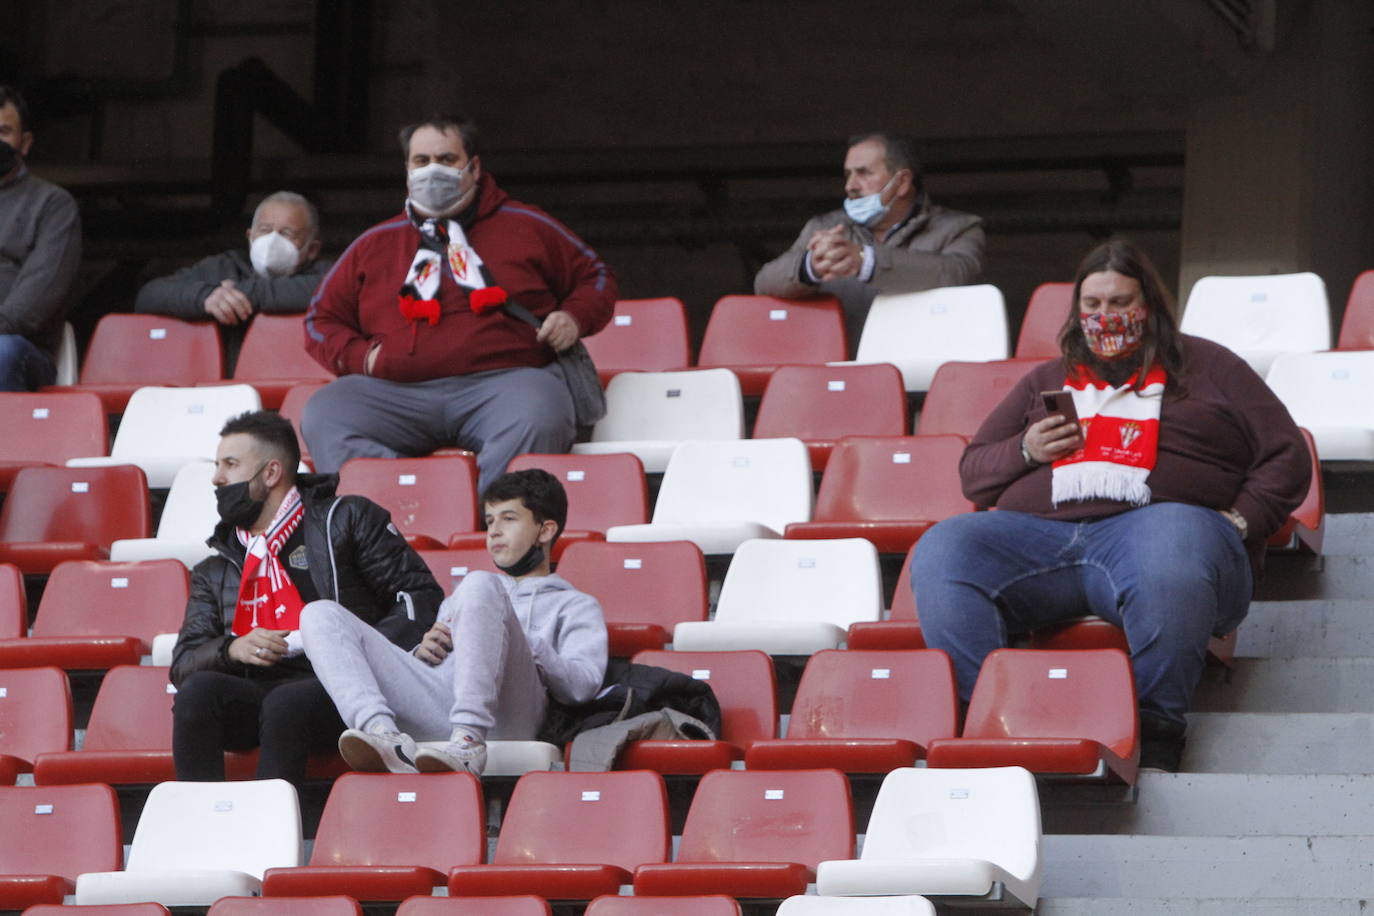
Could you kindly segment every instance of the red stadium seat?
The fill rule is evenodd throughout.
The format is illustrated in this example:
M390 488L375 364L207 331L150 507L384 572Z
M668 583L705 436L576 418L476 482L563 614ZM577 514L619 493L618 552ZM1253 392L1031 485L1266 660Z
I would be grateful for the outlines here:
M520 777L513 792L490 865L457 866L449 872L448 893L457 896L498 896L534 894L553 900L588 900L599 895L617 893L621 885L630 883L632 872L640 864L665 862L670 846L666 787L659 774L644 771L599 773L532 771Z
M585 593L596 596L601 605L608 630L611 656L627 657L642 649L662 649L671 639L672 628L680 621L707 620L708 586L704 556L694 543L687 541L651 542L580 543L570 546L559 563L557 573Z
M972 438L984 420L1006 395L1009 390L1032 368L1044 361L1015 359L986 362L946 362L937 369L917 421L916 432L920 435L952 434Z
M7 563L0 563L0 639L16 638L25 635L28 627L28 612L26 592L22 573L15 565Z
M676 371L691 367L689 336L685 307L681 300L673 297L662 298L623 300L616 302L613 318L600 332L582 339L596 365L603 386L619 371Z
M607 896L592 899L583 916L740 916L742 911L738 902L731 897L720 895L687 897Z
M260 394L265 409L279 409L290 389L296 384L331 380L335 377L304 351L303 317L299 315L273 315L260 313L253 318L246 333L234 368L233 381L252 385Z
M556 562L570 544L585 541L604 541L606 530L614 525L645 524L649 521L647 485L642 463L634 454L619 453L602 455L530 454L517 456L507 465L508 472L537 468L545 470L557 477L564 487L568 501L568 514L565 527L554 547L553 558ZM479 547L485 545L485 531L451 536L448 546L452 548Z
M696 652L652 650L636 653L632 662L658 666L690 675L709 684L720 706L722 722L720 740L645 740L630 742L615 764L620 769L651 769L669 775L696 775L720 768L729 768L733 760L742 759L754 740L776 738L778 709L775 677L771 657L757 650Z
M175 558L127 563L96 561L69 561L56 566L48 580L30 637L0 640L0 667L8 668L52 665L67 669L101 669L123 664L135 664L151 651L154 636L180 631L189 592L189 570Z
M969 768L1019 766L1038 774L1066 774L1135 783L1139 753L1138 707L1130 663L1126 653L1114 649L1059 651L1000 649L989 654L983 664L970 701L962 737L933 740L927 754L928 766Z
M935 523L950 516L975 510L973 504L961 494L958 465L967 441L956 436L876 437L854 436L841 439L823 476L812 521L788 524L784 535L789 539L867 538L881 553L904 553Z
M853 858L855 839L849 783L837 769L774 771L715 770L702 776L689 810L674 863L641 865L634 873L635 894L678 896L699 894L705 889L735 897L778 899L805 892L821 861Z
M83 905L78 916L170 916L170 911L161 904L152 902L142 903L100 904ZM22 916L74 916L71 907L55 904L41 904L24 909Z
M125 465L100 468L63 468L31 467L20 470L0 512L0 563L13 563L27 574L49 573L64 560L107 559L112 541L125 538L146 538L151 536L151 515L146 477L139 467Z
M1033 632L1029 635L1029 648L1040 650L1062 650L1117 649L1128 654L1130 650L1126 635L1122 629L1099 617L1093 616L1075 620ZM1219 637L1212 637L1208 644L1208 663L1232 667L1234 660L1238 629Z
M907 398L900 372L891 364L832 366L785 366L778 369L769 380L760 403L753 438L797 437L806 443L814 470L823 470L839 439L848 435L874 435L901 436L907 433Z
M325 386L326 382L308 382L295 384L286 392L278 412L290 421L296 432L303 461L313 466L308 447L301 432L301 421L306 403L313 394Z
M738 374L743 395L761 396L772 373L782 365L814 365L846 359L847 348L842 309L837 299L827 296L804 300L781 299L768 296L735 295L722 297L713 307L701 346L697 364L702 368L728 368Z
M175 691L168 680L168 668L130 665L111 668L101 684L90 717L82 750L39 754L34 765L34 779L38 785L50 785L98 782L116 785L157 783L175 779L172 751L172 701ZM230 754L225 757L229 778L251 778L255 764L254 754Z
M303 897L287 898L257 897L222 897L211 905L205 916L362 916L363 910L357 900L347 896L327 896Z
M34 759L41 753L67 750L71 747L73 714L71 693L66 673L55 667L36 667L23 669L0 669L0 775L0 783L13 785L15 773L31 772Z
M849 649L872 650L917 649L926 647L919 625L911 583L911 558L915 548L914 543L906 556L897 582L887 619L875 622L855 622L849 626L846 644Z
M118 870L123 863L119 805L114 792L107 784L57 787L0 787L0 871L0 910L19 910L35 904L62 904L64 896L74 893L76 876L85 872Z
M1019 359L1052 359L1061 356L1061 351L1058 342L1058 334L1064 325L1073 302L1074 284L1069 282L1041 283L1033 292L1023 318L1015 350L1015 357Z
M84 359L77 386L44 389L87 391L99 396L107 413L121 413L135 389L146 386L190 386L202 382L211 382L223 379L223 364L218 326L214 321L190 322L159 315L111 313L102 317L96 326Z
M476 462L471 456L450 455L415 458L354 458L344 463L339 474L338 494L361 494L389 510L393 522L415 549L442 549L454 532L477 531Z
M1308 490L1302 502L1290 515L1286 522L1268 541L1269 549L1288 548L1320 556L1324 537L1325 505L1325 494L1320 462L1315 441L1310 431L1305 428L1300 428L1311 458L1312 472Z
M553 911L548 902L541 897L530 895L520 895L505 897L440 897L416 896L404 901L396 911L396 916L479 916L551 916Z
M269 868L263 876L264 896L309 897L340 893L364 901L391 901L431 893L434 887L444 885L449 867L481 863L486 849L485 812L479 780L466 773L404 775L349 772L338 778L332 787L317 830L309 864L298 868Z
M942 651L927 649L894 651L823 650L810 657L800 681L784 739L755 741L746 754L747 769L790 769L832 767L853 773L884 773L923 758L932 740L957 735L957 703L952 666Z
M1374 349L1374 270L1366 270L1357 276L1350 291L1340 329L1336 349L1345 350Z
M474 548L438 550L418 550L418 554L427 565L446 596L451 595L468 572L479 569L494 572L499 572L485 547L472 547Z
M38 393L0 392L0 428L7 432L0 446L0 495L8 491L15 475L23 467L39 465L64 466L69 458L109 454L109 438L106 412L95 394L72 392L44 392Z

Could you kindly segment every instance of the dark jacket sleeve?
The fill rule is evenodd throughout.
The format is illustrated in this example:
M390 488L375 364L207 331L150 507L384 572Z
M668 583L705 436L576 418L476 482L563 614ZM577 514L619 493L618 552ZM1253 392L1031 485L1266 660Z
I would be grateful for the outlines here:
M188 320L204 320L207 316L204 304L206 299L223 280L230 279L251 300L257 312L278 313L304 312L316 287L330 265L329 261L317 260L298 273L284 277L264 278L255 273L246 257L238 251L227 251L201 260L170 275L153 279L139 290L135 303L135 312L164 314Z
M333 542L340 547L335 557L340 577L339 602L357 614L362 606L381 610L369 622L395 644L407 649L413 648L434 623L443 592L424 562L408 544L392 523L388 511L361 496L342 496L333 523ZM367 594L351 598L348 592L354 589L364 589Z
M304 313L317 286L332 264L329 260L318 259L301 271L285 277L262 277L254 272L236 282L238 288L244 292L253 304L257 312L273 314L287 314Z
M203 670L240 673L243 666L229 661L225 652L233 638L226 628L223 601L225 572L229 564L222 557L212 557L200 562L192 571L190 592L185 617L174 648L170 676L173 685L178 686L193 673Z

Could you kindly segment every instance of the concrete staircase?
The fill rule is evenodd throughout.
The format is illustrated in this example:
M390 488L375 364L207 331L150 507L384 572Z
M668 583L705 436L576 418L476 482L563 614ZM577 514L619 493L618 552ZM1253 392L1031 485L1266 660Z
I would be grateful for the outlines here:
M1038 913L1044 916L1229 916L1240 913L1321 916L1374 913L1374 514L1328 515L1325 554L1322 559L1280 558L1273 561L1240 634L1234 670L1209 669L1196 697L1182 773L1142 773L1134 805L1109 795L1049 786L1042 789L1044 880Z

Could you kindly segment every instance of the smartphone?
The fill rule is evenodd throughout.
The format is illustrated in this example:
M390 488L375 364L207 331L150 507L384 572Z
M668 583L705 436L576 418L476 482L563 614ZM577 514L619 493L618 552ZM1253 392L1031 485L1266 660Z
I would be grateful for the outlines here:
M1048 415L1062 415L1067 419L1076 423L1079 419L1071 393L1062 389L1060 390L1042 391L1040 394Z

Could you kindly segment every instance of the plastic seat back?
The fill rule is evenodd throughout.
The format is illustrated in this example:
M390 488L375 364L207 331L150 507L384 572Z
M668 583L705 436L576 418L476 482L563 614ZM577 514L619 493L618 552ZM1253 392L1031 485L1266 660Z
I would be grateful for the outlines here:
M170 752L172 745L172 705L176 690L169 681L169 669L164 667L137 665L125 665L112 668L105 675L92 708L83 747L87 751L153 750Z
M776 737L778 716L777 692L772 659L766 654L758 650L693 652L685 651L650 650L637 653L631 660L636 663L659 666L688 675L708 683L720 706L722 719L721 739L742 748L747 748L754 740Z
M612 319L600 332L583 339L604 384L617 374L625 371L671 371L687 369L691 364L688 326L685 307L680 299L673 297L621 300L616 303Z
M1308 273L1250 276L1208 276L1197 280L1188 298L1180 324L1183 333L1203 337L1221 344L1246 360L1262 377L1279 353L1310 352L1329 349L1331 345L1330 317L1325 284L1317 274Z
M584 916L740 916L742 911L738 902L732 897L721 895L686 897L676 897L629 895L605 895L592 900L585 911Z
M68 750L71 746L73 713L71 692L66 674L56 666L19 669L0 669L0 758L9 757L19 762L15 769L21 772L31 771L33 762L39 753Z
M84 385L131 384L142 386L162 385L183 386L223 379L223 366L218 327L214 322L186 322L172 317L157 315L111 313L101 318L96 326L80 371L80 383Z
M902 738L926 747L933 738L953 736L956 732L957 705L952 668L947 655L937 649L887 651L823 650L810 657L804 670L789 719L786 738Z
M836 441L847 435L904 435L907 430L907 400L900 373L891 364L816 366L783 366L772 375L760 403L754 433L755 438L795 437L803 440L811 452L813 468L823 468Z
M69 458L107 454L109 446L107 417L99 398L89 392L0 392L0 427L7 432L0 444L0 463L19 462L30 464L64 465Z
M839 301L831 295L799 300L759 295L730 295L717 300L711 312L698 356L698 365L704 368L729 367L740 376L742 389L746 395L760 395L774 369L785 365L813 365L846 359L847 347L843 317Z
M1074 284L1070 282L1051 282L1040 284L1032 293L1021 325L1015 350L1015 357L1019 359L1051 359L1061 356L1058 336L1068 317L1069 312L1073 305Z
M79 916L170 916L170 910L158 903L150 902L141 903L83 905ZM71 907L59 904L43 904L30 907L23 911L23 916L71 916Z
M301 450L302 460L309 464L311 459L308 447L301 432L301 421L306 403L313 394L325 386L326 382L306 382L293 385L286 393L278 412L290 421L297 434L297 439Z
M916 432L921 435L953 434L972 438L985 419L1022 377L1034 367L1042 363L1040 359L1016 359L985 362L946 362L937 369L919 415Z
M179 631L184 618L189 591L189 570L177 560L159 559L130 563L91 561L71 561L60 564L53 570L41 600L33 631L33 637L136 636L143 644L144 653L150 651L153 636Z
M906 294L881 294L875 298L865 322L857 353L859 363L889 362L900 368L907 391L927 391L938 365L952 360L981 361L1006 359L1009 354L1007 320L1004 300L998 287L986 284L972 286L948 287Z
M540 864L608 864L632 871L639 864L665 861L669 851L669 828L666 787L661 776L646 770L596 773L578 772L532 771L520 777L511 797L492 860L497 865ZM589 825L602 825L602 829L588 829Z
M785 899L776 912L776 916L936 916L937 912L933 904L924 897L911 895L871 897L826 897L807 895L798 895Z
M1265 381L1283 403L1296 423L1310 431L1321 460L1374 460L1374 401L1368 394L1374 387L1374 351L1335 351L1318 353L1287 353L1276 356Z
M780 534L790 522L810 520L813 500L810 457L799 439L787 438L732 441L690 441L677 447L665 473L653 513L653 523L688 524L746 520L756 522Z
M899 768L886 775L874 805L860 858L864 861L964 859L992 862L1019 880L1016 897L1033 905L1039 889L1041 829L1039 801L1034 777L1020 766L974 769ZM850 888L831 889L822 870L820 893L863 893Z
M997 649L985 658L971 697L962 736L966 738L1089 738L1107 747L1120 757L1131 758L1138 742L1137 705L1129 658L1120 649L1045 650L1021 649Z
M233 378L237 381L252 383L261 380L303 379L332 380L335 376L324 368L305 351L302 315L279 315L259 313L253 317L247 331L235 365Z
M848 437L840 441L822 479L813 519L819 521L936 521L974 510L974 505L962 495L958 466L967 442L961 436L921 436L909 437Z
M456 896L440 897L414 896L402 902L396 912L396 916L475 916L549 916L553 912L549 902L540 897L529 894L504 897L472 897Z
M156 538L166 540L203 542L219 521L214 487L211 481L215 470L213 461L193 461L181 466L173 480L158 525Z
M334 782L320 820L310 860L310 865L424 866L444 873L452 865L480 863L486 851L485 814L480 783L468 773L406 775L363 773L345 773Z
M0 563L0 639L17 638L24 636L28 628L28 608L23 576L18 567L10 563Z
M426 549L416 551L429 568L445 595L451 595L468 573L477 569L499 573L485 547L477 548L448 549L436 550Z
M197 388L143 387L134 392L126 408L110 452L111 457L134 463L147 456L172 456L182 459L175 467L188 458L214 459L220 439L220 430L227 420L239 414L260 409L261 401L256 391L249 385L224 385ZM174 469L162 486L169 486Z
M738 378L729 370L716 369L678 372L620 373L607 386L607 415L594 426L592 442L632 441L637 440L739 439L744 436L742 397Z
M647 523L648 519L648 492L642 463L635 455L622 453L601 455L546 454L528 454L517 456L508 464L507 471L541 468L556 476L562 484L568 498L568 512L565 532L596 532L601 534L614 525Z
M149 537L151 527L151 515L146 477L138 467L124 465L98 468L60 468L38 467L24 468L18 474L0 512L0 542L37 543L67 542L97 545L105 549L116 539Z
M736 552L727 571L718 600L714 623L771 621L780 624L828 623L843 629L855 622L880 619L883 599L878 554L872 543L859 537L830 540L796 541L757 539L744 542Z
M682 621L705 621L708 614L708 584L704 557L699 547L688 541L629 543L585 542L569 545L558 565L558 574L584 592L598 597L608 629L612 656L629 655L641 648L660 648L669 641L673 626Z
M230 782L163 782L154 787L147 798L129 852L126 871L205 869L242 872L260 880L267 868L300 865L302 840L299 806L295 789L283 779Z
M322 897L222 897L209 907L206 916L362 916L363 910L359 902L349 896L326 896Z
M1337 350L1374 349L1374 270L1366 270L1357 276L1349 294L1338 337Z
M813 871L824 860L853 858L855 833L848 780L836 769L775 771L713 770L702 777L689 809L677 855L676 862L775 862L800 863Z
M21 883L9 881L9 876L51 875L61 878L68 894L77 876L85 872L118 870L123 858L119 805L114 791L107 785L93 784L72 786L0 787L0 865L0 909L18 908L35 901L25 893ZM60 904L62 897L61 887L55 899L40 901Z
M414 458L355 458L345 462L340 471L338 493L365 496L390 511L393 523L409 539L426 538L436 542L426 546L443 547L454 532L477 531L476 461L468 456L451 455Z

